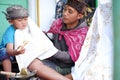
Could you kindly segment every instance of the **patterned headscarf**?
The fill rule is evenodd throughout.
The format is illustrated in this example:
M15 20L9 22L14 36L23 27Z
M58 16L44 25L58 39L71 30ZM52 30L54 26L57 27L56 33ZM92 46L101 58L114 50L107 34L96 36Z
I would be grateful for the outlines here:
M20 5L13 5L9 7L6 9L6 12L8 13L3 12L6 16L7 21L8 20L11 20L19 18L28 17L28 15L29 15L27 10Z

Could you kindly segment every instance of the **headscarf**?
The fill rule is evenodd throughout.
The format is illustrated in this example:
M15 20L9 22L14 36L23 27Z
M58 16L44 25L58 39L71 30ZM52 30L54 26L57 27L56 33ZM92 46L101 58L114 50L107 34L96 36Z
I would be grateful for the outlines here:
M21 18L28 17L28 15L29 15L27 10L20 5L13 5L9 7L6 9L6 12L8 13L3 12L6 16L7 21L8 20L11 20Z

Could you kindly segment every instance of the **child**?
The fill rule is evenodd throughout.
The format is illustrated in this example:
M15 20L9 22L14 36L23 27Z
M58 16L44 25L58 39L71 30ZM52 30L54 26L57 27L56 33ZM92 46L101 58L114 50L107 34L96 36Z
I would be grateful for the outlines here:
M26 25L27 27L28 14L27 10L21 6L19 5L14 5L9 7L6 9L6 11L7 13L4 12L4 13L6 16L6 18L11 25L8 27L3 35L2 40L0 47L0 59L2 62L4 71L8 71L8 72L12 71L11 69L12 67L11 68L12 64L11 66L11 60L13 60L13 56L15 55L22 54L25 50L23 47L20 51L14 50L14 34L16 29L25 29ZM9 78L9 76L6 77Z
M9 22L11 25L8 27L3 36L0 48L1 48L1 57L3 58L0 58L3 64L3 67L5 71L9 71L10 73L11 69L11 62L12 56L16 56L16 59L18 55L26 53L24 52L28 50L25 50L24 46L18 46L16 49L16 31L23 31L27 29L28 25L28 21L29 21L28 17L29 15L26 9L19 5L13 5L9 7L8 7L6 11L7 13L4 12L6 16L6 18ZM46 78L51 79L59 79L68 80L68 79L59 74L50 68L42 64L41 60L37 58L33 60L29 66L27 66L28 69L32 71L37 70L37 73L35 73L39 76L37 77L42 77L48 79ZM50 42L50 40L45 38L48 38L42 33L42 36L41 34L39 39L39 37L35 37L35 40L41 40L41 37L44 37L45 40L44 43ZM48 49L50 46L50 49L48 50L52 50L47 52L49 53L50 52L54 54L56 54L52 52L56 52L57 51L56 47L55 50L51 49L51 47L54 47L54 46L50 44L49 46L47 43ZM48 76L48 77L46 76L50 74L48 73L43 73L46 71L50 71L50 73L59 75L60 76L52 76L54 77ZM38 27L32 25L33 29L33 33L35 32L36 35L36 32L40 30ZM38 30L36 31L34 31L34 28ZM7 79L11 77L9 76L7 76ZM43 44L42 47L45 47ZM52 54L48 54L49 56ZM26 61L22 61L23 63ZM35 50L33 51L36 51L36 47ZM30 57L32 58L35 56ZM39 32L41 33L43 31ZM23 35L25 34L23 33L22 33ZM39 43L38 41L37 45ZM32 55L37 55L35 54L34 54ZM29 58L28 55L27 58ZM41 43L43 43L42 41ZM42 52L44 52L43 50ZM29 56L31 56L30 54ZM21 64L17 64L19 65ZM18 66L20 67L22 66ZM40 68L38 67L42 67ZM33 40L34 42L34 39ZM19 48L20 47L22 48ZM43 70L42 68L43 67Z

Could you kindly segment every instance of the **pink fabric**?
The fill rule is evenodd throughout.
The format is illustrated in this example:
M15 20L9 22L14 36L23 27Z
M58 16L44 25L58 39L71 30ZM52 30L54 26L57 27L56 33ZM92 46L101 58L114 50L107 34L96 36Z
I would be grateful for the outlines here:
M56 19L58 20L54 21L49 31L47 32L55 33L59 33L60 34L59 39L63 38L62 37L62 35L65 39L66 43L68 47L69 52L73 61L75 62L78 58L80 54L81 48L85 39L88 29L88 27L84 27L84 26L80 28L75 29L67 31L60 31L62 27L62 19Z

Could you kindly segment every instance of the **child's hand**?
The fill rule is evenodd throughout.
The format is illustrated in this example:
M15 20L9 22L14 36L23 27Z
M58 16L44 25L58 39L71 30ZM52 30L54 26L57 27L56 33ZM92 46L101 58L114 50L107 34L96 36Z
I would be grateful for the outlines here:
M25 50L24 46L22 45L18 47L17 50L17 54L24 54Z
M25 48L24 48L27 43L28 45L28 41L23 41L23 45L19 46L17 49L17 53L22 54L25 52Z

